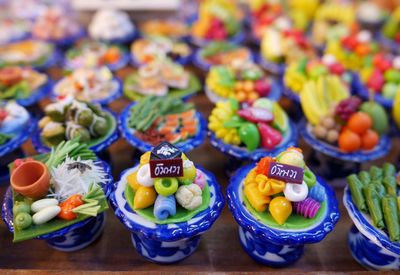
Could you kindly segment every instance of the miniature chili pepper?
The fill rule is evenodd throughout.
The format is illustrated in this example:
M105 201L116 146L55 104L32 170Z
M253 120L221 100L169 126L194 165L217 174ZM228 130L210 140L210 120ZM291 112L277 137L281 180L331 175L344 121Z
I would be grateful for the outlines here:
M266 175L268 174L270 164L273 160L273 158L269 157L264 157L258 162L256 170L257 174L261 174Z
M246 121L239 116L237 115L233 115L230 120L224 122L223 125L226 128L238 128L244 124L245 122Z
M73 209L83 204L82 195L78 194L74 194L76 195L73 195L63 202L58 205L61 207L61 210L59 214L58 215L59 218L66 220L72 220L76 218L77 216L76 214L72 212Z
M260 132L261 138L261 144L263 148L270 149L274 149L282 140L282 134L277 130L265 123L258 123L258 131Z
M243 123L243 124L239 129L239 136L241 140L246 146L249 151L253 151L254 150L259 146L260 142L260 134L255 124L247 122L248 123Z
M257 123L260 122L272 122L274 118L273 113L263 108L255 107L251 107L249 108L243 109L238 111L237 114L241 117L251 122Z

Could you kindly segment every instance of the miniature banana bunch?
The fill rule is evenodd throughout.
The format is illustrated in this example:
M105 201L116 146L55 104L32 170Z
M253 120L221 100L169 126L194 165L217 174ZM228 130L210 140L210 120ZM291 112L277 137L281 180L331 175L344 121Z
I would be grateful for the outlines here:
M288 87L293 91L297 93L299 93L302 89L307 80L306 76L300 72L299 71L297 67L298 67L298 63L296 62L289 65L284 76L284 81L287 87Z
M241 141L239 134L236 128L228 128L224 127L224 122L228 121L235 115L235 111L230 100L225 102L218 102L212 112L209 118L209 123L208 125L209 129L216 133L217 138L222 139L226 143L235 145L239 145Z

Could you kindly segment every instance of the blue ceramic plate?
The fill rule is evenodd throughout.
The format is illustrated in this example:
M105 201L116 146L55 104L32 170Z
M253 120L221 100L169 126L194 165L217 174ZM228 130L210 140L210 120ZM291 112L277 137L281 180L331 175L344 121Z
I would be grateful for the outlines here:
M43 63L38 65L32 65L32 68L40 71L44 71L48 69L57 65L62 58L62 54L56 49L54 49L52 53L48 56L47 60ZM30 65L28 64L27 64L28 66Z
M122 82L119 78L115 77L114 76L112 81L114 81L116 83L114 91L111 91L107 97L100 99L89 101L92 103L96 103L102 105L106 105L111 103L117 99L117 98L121 97L123 88L123 86ZM55 92L55 90L58 84L59 84L61 80L59 80L59 81L55 83L54 87L51 92L50 97L52 101L56 101L57 99L57 95Z
M263 58L261 54L257 54L256 59L258 64L267 71L274 75L283 76L285 72L286 66L284 63L281 64L269 61L264 58Z
M355 162L366 162L374 160L382 157L388 154L391 148L391 141L388 135L384 135L380 137L379 143L373 150L365 151L358 151L350 153L343 152L337 147L320 140L315 137L311 131L311 126L307 123L306 119L302 119L298 127L301 135L304 139L313 149L318 151L331 157L339 159L346 161Z
M103 108L102 110L109 114L114 120L114 124L115 128L110 132L108 132L106 136L102 138L101 138L99 142L89 147L94 153L99 153L106 149L117 140L118 140L119 136L117 124L116 117L115 113L114 113L109 110ZM35 131L32 135L32 144L37 152L41 154L48 153L51 151L51 148L44 144L40 136L41 132L41 130L37 126Z
M118 126L121 133L124 139L128 141L132 146L138 149L142 152L146 152L151 150L154 146L150 144L143 141L134 135L134 130L129 127L128 125L130 114L130 109L137 103L131 103L122 111L118 119ZM207 126L206 122L202 115L198 112L196 112L196 116L199 123L199 128L195 136L188 139L182 142L174 144L176 146L183 152L187 152L192 150L198 146L204 143L206 137L207 131L206 133Z
M298 135L296 125L289 119L289 129L281 142L277 147L272 150L268 150L260 148L250 152L245 147L241 147L225 143L223 140L217 138L213 132L209 130L209 136L211 145L220 151L239 160L248 160L257 161L262 158L266 156L273 156L278 154L283 151L285 151L288 147L297 145Z
M2 208L2 216L3 220L7 227L10 232L14 232L13 221L13 215L12 211L13 205L13 199L12 190L9 186L4 197ZM93 219L89 218L82 221L48 234L45 234L37 237L37 239L48 239L65 236L67 233L76 229L83 226L92 221ZM110 166L105 162L98 159L97 165L103 168L107 175L106 179L108 179L111 181L106 185L102 184L103 190L107 198L110 196L112 190L113 182L112 174Z
M77 33L68 37L66 37L59 39L43 39L34 37L34 39L46 41L47 42L53 44L58 47L63 48L71 46L73 44L80 39L85 37L86 35L86 33L84 29L82 27Z
M381 245L381 246L398 255L400 255L400 242L392 242L386 232L373 226L372 220L369 215L360 212L353 202L350 190L347 185L344 190L343 202L352 221L359 231L366 237L372 241Z
M368 89L362 82L360 78L357 74L355 74L354 81L354 89L359 96L364 99L367 100L369 99L369 93ZM380 93L375 93L374 98L374 100L383 106L388 109L391 109L393 106L393 102L394 100L386 98Z
M197 67L204 71L209 71L213 65L208 62L202 57L203 51L202 49L198 49L195 53L193 59L193 64ZM253 53L249 48L248 50L250 53L250 58L249 60L253 62L255 61L255 58Z
M334 192L328 184L317 176L318 183L313 188L318 188L318 197L327 203L325 215L314 225L304 229L282 229L271 227L259 222L249 211L244 204L243 181L251 169L255 167L255 162L239 169L231 179L227 189L228 205L234 217L240 226L251 233L259 239L281 245L303 245L309 243L315 243L321 241L328 233L332 231L340 216L337 201Z
M36 124L36 120L32 118L30 118L30 119L24 127L23 129L22 129L7 142L1 145L0 146L0 157L2 157L7 154L12 152L22 145L30 136L34 130Z
M36 90L32 92L30 96L25 98L20 98L16 100L17 103L25 107L30 106L38 102L48 95L48 94L52 89L53 85L53 81L49 79L48 80L48 81Z
M271 89L269 94L266 98L270 99L274 101L278 101L281 97L282 93L282 90L284 90L283 86L281 82L271 79ZM216 94L212 91L206 86L205 87L205 93L210 101L215 104L216 103L222 101L226 101L229 99L220 96Z
M136 170L138 166L126 170L121 173L120 181L114 183L114 189L109 198L110 203L117 217L128 230L135 232L139 232L149 238L164 242L172 242L191 237L205 232L209 229L220 215L224 205L224 198L220 189L220 186L213 174L196 165L196 168L200 169L206 176L209 187L210 195L210 204L208 208L202 211L186 222L171 224L156 224L147 220L132 210L126 200L124 193L127 182L127 176Z

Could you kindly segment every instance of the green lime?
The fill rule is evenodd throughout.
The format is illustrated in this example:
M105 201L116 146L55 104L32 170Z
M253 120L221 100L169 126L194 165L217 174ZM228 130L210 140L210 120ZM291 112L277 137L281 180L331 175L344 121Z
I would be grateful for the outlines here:
M288 130L289 126L289 121L288 117L286 113L278 103L274 102L272 111L274 116L274 121L272 122L272 126L277 129L282 133L284 133Z

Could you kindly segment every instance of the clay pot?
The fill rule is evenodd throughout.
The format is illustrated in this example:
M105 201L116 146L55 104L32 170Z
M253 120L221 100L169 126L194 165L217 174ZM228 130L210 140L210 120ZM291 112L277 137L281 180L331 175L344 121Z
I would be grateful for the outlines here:
M10 180L12 188L17 192L24 196L29 197L35 199L43 197L48 193L50 182L50 175L49 171L47 167L44 163L37 161L28 161L23 163L13 171L12 171Z

